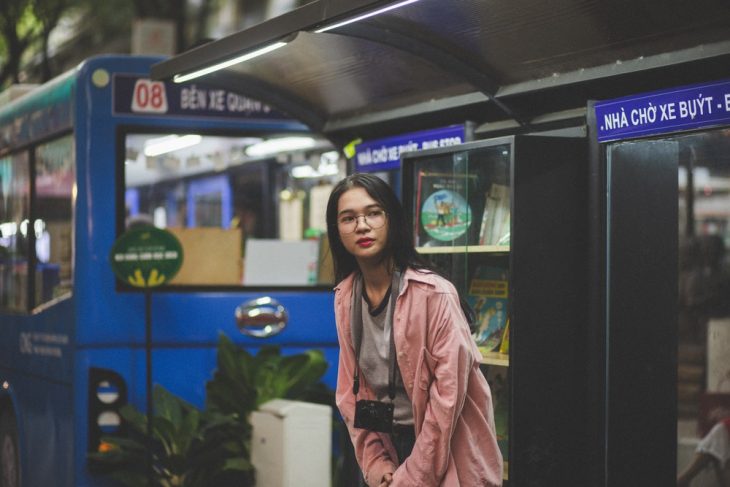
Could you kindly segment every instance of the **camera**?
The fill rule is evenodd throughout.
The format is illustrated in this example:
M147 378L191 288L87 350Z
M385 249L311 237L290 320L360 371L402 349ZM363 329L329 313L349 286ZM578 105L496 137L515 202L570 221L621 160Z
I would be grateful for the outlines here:
M394 404L367 400L360 400L356 402L354 422L355 428L365 429L371 431L386 433L391 433L393 424Z

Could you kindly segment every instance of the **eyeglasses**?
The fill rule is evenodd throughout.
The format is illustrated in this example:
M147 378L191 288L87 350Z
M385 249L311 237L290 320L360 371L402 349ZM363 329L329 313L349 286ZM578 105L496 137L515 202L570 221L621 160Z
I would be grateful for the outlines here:
M352 215L343 215L338 218L337 223L339 230L342 234L348 234L355 231L360 217L362 217L368 226L374 229L380 228L385 224L386 218L386 212L378 208L377 210L373 209L364 214Z

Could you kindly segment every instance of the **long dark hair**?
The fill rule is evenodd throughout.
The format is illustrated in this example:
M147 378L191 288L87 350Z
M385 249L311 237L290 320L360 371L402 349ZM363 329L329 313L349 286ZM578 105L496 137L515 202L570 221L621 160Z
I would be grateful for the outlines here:
M408 267L419 269L430 269L429 265L419 256L414 247L411 232L411 228L402 206L395 193L389 185L381 179L371 174L358 173L349 176L340 181L334 188L330 195L327 206L326 215L328 237L333 259L336 283L338 283L358 268L357 262L353 255L348 252L342 243L337 226L338 203L342 194L351 189L361 187L378 203L387 214L388 222L387 240L383 259L392 258L396 268L404 270Z

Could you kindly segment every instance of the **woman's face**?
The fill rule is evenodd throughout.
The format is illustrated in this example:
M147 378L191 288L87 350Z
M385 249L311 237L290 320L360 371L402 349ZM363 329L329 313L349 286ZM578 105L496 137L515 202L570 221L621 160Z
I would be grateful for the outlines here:
M354 187L343 193L339 198L337 218L339 235L345 249L355 257L360 265L379 262L387 243L388 225L387 216L381 206L361 187Z

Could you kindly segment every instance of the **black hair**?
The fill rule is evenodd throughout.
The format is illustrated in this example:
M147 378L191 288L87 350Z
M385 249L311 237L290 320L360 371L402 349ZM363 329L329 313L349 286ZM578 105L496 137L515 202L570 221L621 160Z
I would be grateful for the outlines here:
M383 259L392 259L397 269L405 270L408 266L416 269L433 270L416 251L414 247L411 232L411 227L400 202L394 191L385 181L374 175L363 173L358 173L349 176L340 181L333 189L328 200L326 215L328 234L334 265L335 279L337 283L359 268L355 257L347 251L342 243L337 226L338 206L340 198L346 191L358 187L363 188L382 208L386 212L388 220L387 240Z

